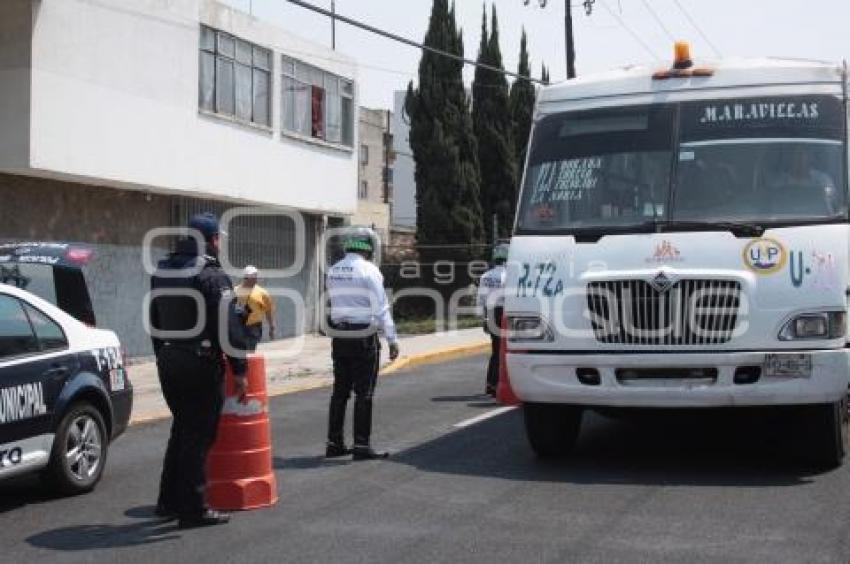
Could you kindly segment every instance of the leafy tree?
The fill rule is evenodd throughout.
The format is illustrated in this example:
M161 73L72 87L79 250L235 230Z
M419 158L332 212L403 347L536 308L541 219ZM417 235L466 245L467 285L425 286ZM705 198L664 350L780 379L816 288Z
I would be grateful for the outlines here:
M480 201L480 178L477 146L469 110L469 103L462 81L462 62L430 51L424 51L419 66L419 80L416 89L411 81L408 87L405 110L410 119L410 142L415 164L417 216L417 240L420 245L454 243L481 243L483 235ZM449 6L448 0L434 0L428 28L424 41L426 45L461 56L464 51L462 32L457 27L454 5Z
M511 86L510 97L510 106L513 125L513 134L517 167L520 172L525 163L527 149L533 118L533 112L536 95L535 87L530 80L516 79ZM531 77L531 71L525 30L523 30L521 40L519 61L517 74L522 77Z
M484 214L484 223L487 237L493 232L493 220L495 216L497 227L496 237L506 237L512 228L516 201L517 170L513 136L513 127L509 99L509 88L504 73L486 69L479 66L476 70L472 90L473 101L472 118L474 130L478 143L478 156L481 174L481 207ZM504 69L499 43L499 30L496 10L494 5L491 9L491 29L488 35L485 6L482 22L482 33L477 62L499 69Z

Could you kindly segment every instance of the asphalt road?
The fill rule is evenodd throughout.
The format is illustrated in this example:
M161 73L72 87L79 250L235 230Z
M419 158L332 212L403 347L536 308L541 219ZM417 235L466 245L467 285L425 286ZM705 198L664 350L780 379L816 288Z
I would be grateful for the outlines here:
M133 428L112 447L106 476L93 494L62 500L45 495L33 479L0 484L0 561L5 562L250 562L590 562L850 562L850 467L822 473L788 454L781 425L757 415L730 417L715 413L696 416L670 414L643 420L615 420L589 415L573 460L554 463L538 462L526 445L519 411L510 411L461 427L454 426L498 407L480 394L483 384L483 357L420 368L381 380L377 396L375 444L395 451L391 460L371 462L325 462L322 458L328 390L298 393L272 400L272 416L280 500L274 508L237 514L228 526L183 532L151 515L168 424L148 424Z

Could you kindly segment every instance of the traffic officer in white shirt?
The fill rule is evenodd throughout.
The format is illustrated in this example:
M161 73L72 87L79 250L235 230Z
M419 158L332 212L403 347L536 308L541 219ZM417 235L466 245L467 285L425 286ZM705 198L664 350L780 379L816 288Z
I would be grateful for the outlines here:
M504 288L506 276L506 269L505 265L508 255L508 245L502 242L494 248L492 262L494 266L482 275L479 282L478 301L483 319L484 330L491 335L491 355L488 366L485 389L485 393L495 397L499 374L500 331L504 304Z
M364 233L348 238L344 243L345 256L330 268L326 282L330 303L330 321L334 375L334 383L329 412L329 423L326 456L330 458L353 454L354 460L367 460L387 457L389 453L372 450L370 443L372 420L372 400L378 374L380 355L379 329L384 333L389 345L390 359L395 360L399 353L397 338L390 308L383 285L383 277L379 270L371 261L373 253L373 240L368 229ZM355 394L354 411L354 449L346 448L343 435L346 407L352 390Z

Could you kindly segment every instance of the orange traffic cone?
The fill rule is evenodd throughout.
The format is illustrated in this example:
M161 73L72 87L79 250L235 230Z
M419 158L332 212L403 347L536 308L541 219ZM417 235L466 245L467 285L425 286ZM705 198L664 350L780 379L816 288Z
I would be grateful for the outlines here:
M496 398L502 405L517 405L521 403L519 399L515 394L511 385L506 363L506 355L507 329L506 316L503 316L501 323L501 336L499 344L499 375Z
M258 355L249 355L247 361L248 390L244 402L240 403L235 394L232 373L228 365L225 378L225 400L216 440L207 458L208 485L207 490L208 503L211 508L222 510L245 510L273 505L278 499L276 481L272 466L271 438L266 385L265 358Z

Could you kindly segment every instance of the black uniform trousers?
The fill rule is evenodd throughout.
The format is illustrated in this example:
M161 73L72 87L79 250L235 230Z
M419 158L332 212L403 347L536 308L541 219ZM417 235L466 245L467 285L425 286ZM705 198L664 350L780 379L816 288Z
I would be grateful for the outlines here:
M158 505L182 516L197 516L207 508L205 496L206 484L206 463L207 455L215 439L224 399L223 382L224 366L221 354L212 350L202 350L197 347L174 345L164 345L157 355L157 364L162 391L167 404L173 416L173 421L162 470Z
M495 329L501 330L503 311L503 307L498 306L493 308L492 313L492 317L488 319L491 342L491 356L489 360L486 379L486 388L488 392L495 391L498 384L499 374L501 331L492 331Z
M334 372L334 383L329 412L328 442L337 445L344 445L343 433L347 404L352 391L355 395L354 410L354 447L368 447L370 443L372 420L372 400L377 380L380 358L380 345L377 335L353 338L335 337L332 341L332 356Z
M259 343L262 339L263 331L263 326L261 322L257 324L249 325L245 325L245 349L249 352L255 352Z

